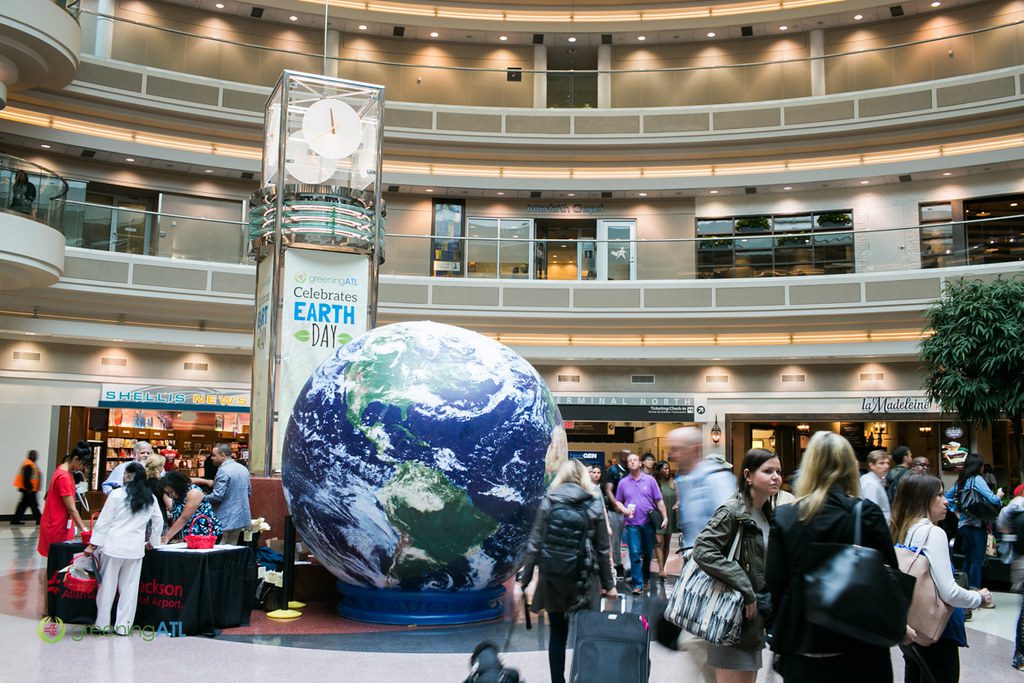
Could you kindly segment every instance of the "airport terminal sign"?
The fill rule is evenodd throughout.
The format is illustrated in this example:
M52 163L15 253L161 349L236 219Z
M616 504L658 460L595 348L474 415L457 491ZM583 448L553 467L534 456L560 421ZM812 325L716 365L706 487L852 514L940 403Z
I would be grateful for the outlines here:
M695 403L692 396L670 395L637 396L574 394L555 394L555 398L564 420L590 420L688 422L694 422Z

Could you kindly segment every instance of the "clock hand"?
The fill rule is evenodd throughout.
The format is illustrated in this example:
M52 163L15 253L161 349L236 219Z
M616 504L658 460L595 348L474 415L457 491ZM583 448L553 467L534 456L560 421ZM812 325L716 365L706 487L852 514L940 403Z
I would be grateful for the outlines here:
M336 126L333 113L333 109L329 109L330 118L331 124L331 130L332 134L336 134L336 129L335 131Z

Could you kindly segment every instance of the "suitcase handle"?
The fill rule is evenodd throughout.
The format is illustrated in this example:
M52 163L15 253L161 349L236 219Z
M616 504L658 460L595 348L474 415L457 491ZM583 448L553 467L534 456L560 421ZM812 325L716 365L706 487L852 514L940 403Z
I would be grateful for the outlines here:
M620 613L625 615L625 601L622 597L616 600L618 601L620 608ZM604 613L605 609L606 598L602 596L600 602L599 611Z

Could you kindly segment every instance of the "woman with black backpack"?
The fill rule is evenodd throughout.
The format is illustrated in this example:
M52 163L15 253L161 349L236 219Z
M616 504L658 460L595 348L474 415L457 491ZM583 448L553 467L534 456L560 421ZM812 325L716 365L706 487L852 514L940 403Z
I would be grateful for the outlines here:
M954 486L946 491L945 496L951 509L958 515L958 533L964 558L962 570L967 576L970 590L978 590L981 586L983 565L985 557L988 533L987 524L995 520L1001 507L1002 488L993 493L982 475L984 460L978 453L971 453L966 456L963 467Z
M537 567L540 574L532 605L533 612L547 611L550 631L549 662L552 683L565 683L565 654L571 613L580 609L597 608L602 592L608 598L617 598L609 551L609 535L602 502L585 466L577 460L567 460L562 464L541 503L527 543L522 579L524 592Z

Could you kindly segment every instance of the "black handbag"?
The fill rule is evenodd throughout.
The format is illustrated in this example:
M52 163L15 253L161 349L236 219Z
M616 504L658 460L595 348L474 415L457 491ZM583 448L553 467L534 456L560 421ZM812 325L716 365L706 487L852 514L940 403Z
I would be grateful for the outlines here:
M804 576L806 608L806 618L810 622L840 634L877 646L890 647L904 640L906 632L906 619L911 596L915 582L913 578L886 565L879 551L861 546L861 516L863 501L858 501L855 507L855 529L853 545L839 544L814 544L811 548L812 554L822 558L815 568Z
M1000 503L994 503L984 496L982 492L974 487L973 482L971 486L961 489L957 497L957 509L968 514L968 515L984 522L993 522L997 519L1002 507Z
M653 530L656 532L659 530L664 519L660 511L657 507L653 507L649 513L647 523L652 526Z

